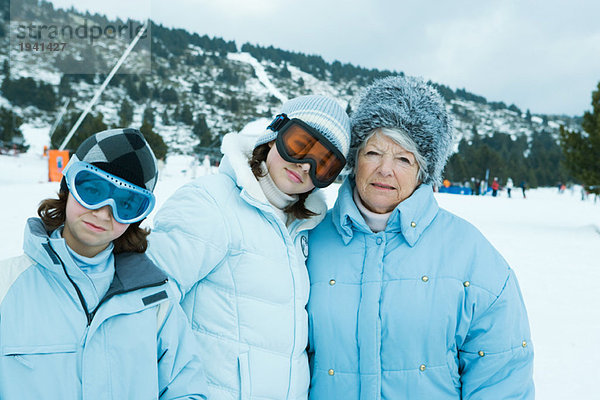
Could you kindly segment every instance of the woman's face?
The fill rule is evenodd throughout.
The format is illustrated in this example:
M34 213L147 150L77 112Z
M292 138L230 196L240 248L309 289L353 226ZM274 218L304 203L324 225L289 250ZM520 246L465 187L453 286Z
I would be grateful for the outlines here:
M369 139L366 145L360 152L357 158L356 175L355 179L358 193L365 207L375 213L383 214L391 211L401 202L410 196L420 183L417 179L419 168L413 153L407 151L386 135L378 133Z
M270 150L267 156L266 163L269 174L277 187L283 192L289 195L301 194L310 191L315 187L308 173L310 166L308 163L290 163L281 158L274 141L269 142Z
M63 236L68 246L77 253L86 257L92 257L96 255L107 247L109 243L121 236L126 230L130 224L123 224L114 220L112 213L112 209L107 205L95 210L91 210L84 207L69 193L66 206L66 215Z

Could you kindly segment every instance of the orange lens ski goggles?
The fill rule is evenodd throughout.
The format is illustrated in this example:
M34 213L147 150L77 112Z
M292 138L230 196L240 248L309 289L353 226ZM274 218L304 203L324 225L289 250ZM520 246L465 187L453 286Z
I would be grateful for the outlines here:
M290 119L284 114L279 114L269 126L268 129L278 132L276 143L277 149L283 159L289 162L296 163L306 163L310 164L309 174L315 186L321 188L325 187L331 184L343 169L346 163L346 159L336 146L315 129L301 120L296 118Z

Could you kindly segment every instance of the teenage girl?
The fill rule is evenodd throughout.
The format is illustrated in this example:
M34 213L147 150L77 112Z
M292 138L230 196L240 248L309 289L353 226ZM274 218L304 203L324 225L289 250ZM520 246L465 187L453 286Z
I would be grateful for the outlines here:
M238 134L225 135L222 146L223 156L218 174L204 177L182 187L168 200L156 216L149 249L150 257L173 277L179 286L182 306L190 319L205 360L205 369L211 397L220 400L257 399L264 400L307 399L309 382L307 351L308 320L305 308L310 290L305 261L308 254L307 233L323 219L327 208L322 196L314 187L324 188L333 182L344 166L350 140L349 121L345 111L332 99L321 96L304 96L286 102L278 115L258 139Z
M39 217L27 220L24 243L24 255L0 262L0 398L4 400L21 399L168 399L183 398L206 399L205 381L198 355L198 348L185 316L176 301L171 301L166 275L145 256L148 231L139 227L140 223L151 211L155 202L153 192L157 178L156 158L142 135L135 129L116 129L97 133L83 142L64 170L58 198L43 200L38 210Z

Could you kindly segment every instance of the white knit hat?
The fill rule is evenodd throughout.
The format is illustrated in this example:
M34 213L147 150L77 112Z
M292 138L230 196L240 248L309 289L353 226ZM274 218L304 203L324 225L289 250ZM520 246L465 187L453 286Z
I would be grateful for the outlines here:
M334 100L328 97L317 95L310 95L295 98L284 103L280 112L286 114L289 119L298 118L320 132L324 136L347 158L350 145L350 124L348 116L342 107ZM255 147L276 139L278 132L267 129L257 140Z

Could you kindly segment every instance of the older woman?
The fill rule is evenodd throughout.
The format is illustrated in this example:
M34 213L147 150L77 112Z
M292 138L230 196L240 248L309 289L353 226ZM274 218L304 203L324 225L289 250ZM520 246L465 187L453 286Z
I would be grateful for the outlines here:
M377 81L365 91L352 118L353 135L350 164L355 171L340 188L337 202L324 221L310 235L308 265L312 290L308 307L310 322L309 336L312 376L310 400L443 399L531 399L535 396L532 376L533 354L526 311L514 272L494 247L471 224L438 207L431 185L439 182L452 145L452 122L438 93L420 80L395 77Z

